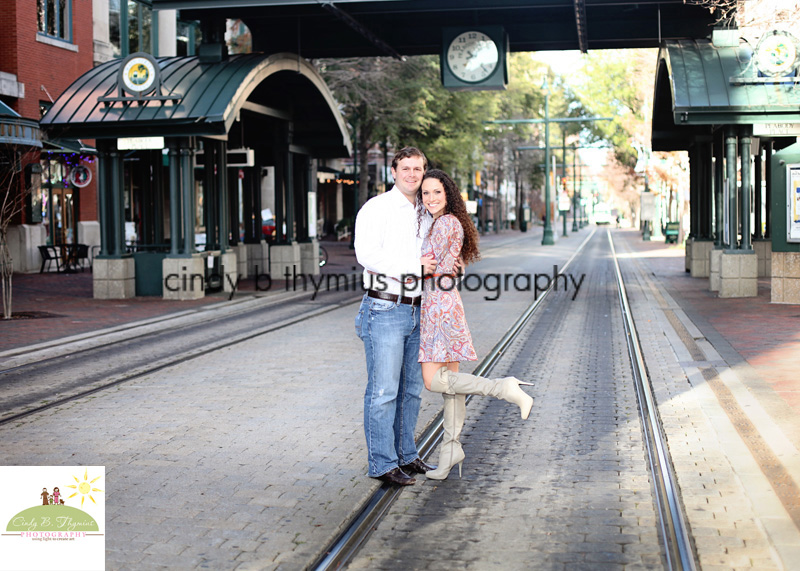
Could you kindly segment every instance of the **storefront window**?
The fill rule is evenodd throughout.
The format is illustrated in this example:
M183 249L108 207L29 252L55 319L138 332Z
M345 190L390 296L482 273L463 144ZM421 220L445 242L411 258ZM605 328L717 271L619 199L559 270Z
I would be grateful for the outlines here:
M65 179L65 169L63 163L58 160L44 158L41 162L42 169L41 176L41 202L42 220L46 229L48 245L59 245L73 243L75 238L75 223L73 203L73 190Z
M38 31L42 34L71 42L72 38L71 29L71 23L72 17L71 12L72 0L37 0L37 9Z
M154 53L153 32L153 12L151 3L144 0L109 0L109 36L114 56L125 57L133 53L140 52Z

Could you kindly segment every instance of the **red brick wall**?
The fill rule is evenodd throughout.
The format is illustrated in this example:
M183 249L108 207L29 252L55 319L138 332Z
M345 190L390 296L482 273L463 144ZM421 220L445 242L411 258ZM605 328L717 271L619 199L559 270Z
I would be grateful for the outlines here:
M18 112L25 117L39 120L39 101L50 101L42 86L55 99L78 77L93 67L93 41L92 0L72 0L72 43L78 47L77 52L37 41L37 2L33 0L12 0L16 5L16 49L18 56L16 73L18 81L25 84L25 98L19 101Z
M15 74L17 67L17 49L16 45L17 41L16 19L17 7L17 1L5 2L4 0L0 14L0 71ZM8 98L4 98L5 102L15 108L14 101Z

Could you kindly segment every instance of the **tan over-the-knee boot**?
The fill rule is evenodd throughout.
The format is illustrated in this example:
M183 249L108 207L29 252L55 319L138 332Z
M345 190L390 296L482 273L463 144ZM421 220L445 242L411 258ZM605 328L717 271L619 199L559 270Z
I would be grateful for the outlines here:
M431 383L431 391L450 394L472 394L496 397L519 406L522 419L527 419L533 404L533 398L520 389L518 385L532 385L532 383L523 382L513 377L509 377L498 379L488 379L468 374L450 371L444 366L435 373Z
M459 468L459 477L461 477L461 466L465 456L459 439L465 419L465 394L443 394L444 401L443 416L443 437L440 452L439 463L437 469L425 473L426 477L430 479L442 480L447 478L452 467L458 464Z

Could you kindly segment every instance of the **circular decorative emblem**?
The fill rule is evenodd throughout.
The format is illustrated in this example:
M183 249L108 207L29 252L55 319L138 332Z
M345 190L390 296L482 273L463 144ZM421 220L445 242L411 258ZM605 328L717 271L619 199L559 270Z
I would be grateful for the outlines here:
M757 69L765 75L775 77L789 75L798 65L798 42L790 33L780 30L774 30L763 35L755 49L755 64Z
M76 187L81 188L85 187L92 181L92 174L90 169L83 165L77 165L70 170L69 177L69 182Z
M141 95L146 94L153 90L158 84L159 67L154 58L148 54L140 52L130 55L122 64L120 75L120 82L123 89L129 93L136 95Z
M453 75L460 80L469 83L479 83L485 80L494 73L500 61L500 55L496 44L490 37L480 31L467 31L455 37L447 48L447 63Z

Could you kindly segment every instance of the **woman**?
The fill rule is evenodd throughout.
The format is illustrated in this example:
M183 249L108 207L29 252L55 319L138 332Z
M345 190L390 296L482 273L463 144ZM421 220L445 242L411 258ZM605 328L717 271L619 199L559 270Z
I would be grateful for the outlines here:
M505 400L520 407L522 419L527 419L534 400L518 387L524 383L513 377L493 380L458 372L459 362L477 360L464 314L463 305L456 286L454 266L460 257L465 265L479 259L477 232L466 210L466 206L454 181L444 171L433 169L426 172L417 195L418 199L433 219L430 229L424 240L422 249L423 259L432 255L437 262L435 274L425 277L422 305L419 360L426 389L443 394L444 400L443 440L437 469L426 472L426 477L433 479L446 479L452 467L458 464L460 477L462 463L465 456L459 440L465 417L465 394L489 395ZM420 209L420 219L427 214Z

